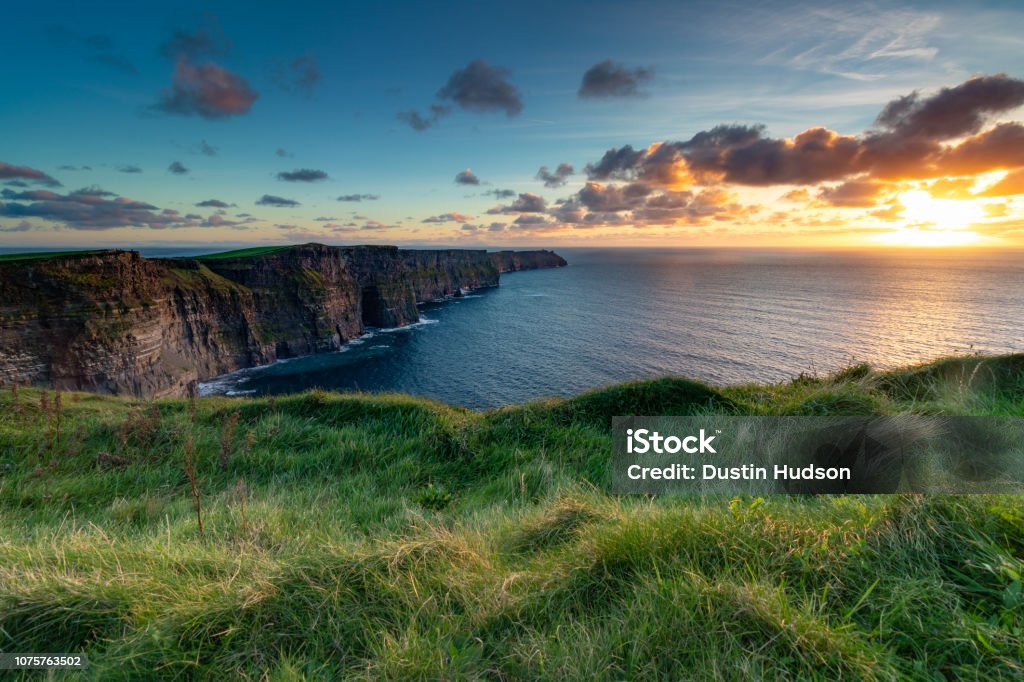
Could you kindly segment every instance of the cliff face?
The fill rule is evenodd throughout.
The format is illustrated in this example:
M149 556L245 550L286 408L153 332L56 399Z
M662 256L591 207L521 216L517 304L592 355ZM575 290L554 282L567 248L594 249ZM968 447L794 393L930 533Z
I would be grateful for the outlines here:
M562 257L551 251L545 250L535 250L533 251L504 251L492 252L488 254L492 262L499 272L510 272L546 268L562 267L568 264Z
M150 396L185 394L195 382L242 368L270 363L277 359L337 349L369 328L402 326L419 320L416 303L456 294L461 289L498 285L498 269L485 251L415 251L386 246L338 247L309 244L254 255L220 256L191 259L146 259L132 251L107 251L35 259L0 261L0 385L35 383L68 389Z
M180 394L194 379L273 359L253 336L251 322L254 300L252 293L190 261L173 268L143 259L135 252L108 251L89 255L0 264L0 380L51 384L55 387L141 395Z
M212 271L252 292L255 302L253 323L260 339L273 343L277 357L287 357L338 349L343 342L361 335L366 326L383 327L403 326L418 320L415 298L396 247L330 247L314 243L255 256L201 259L202 263Z
M402 250L401 256L411 278L417 302L423 302L437 300L450 296L457 296L462 289L472 289L499 286L499 271L486 252L482 250Z

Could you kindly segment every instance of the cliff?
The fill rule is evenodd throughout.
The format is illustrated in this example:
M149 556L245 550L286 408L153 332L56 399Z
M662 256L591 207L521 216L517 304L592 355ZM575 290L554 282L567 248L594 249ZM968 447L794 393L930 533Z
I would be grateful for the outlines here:
M488 254L492 262L500 273L547 268L562 267L568 264L562 257L551 251L545 250L535 250L531 251L504 251L492 252Z
M67 389L150 396L185 394L194 383L220 374L289 357L336 350L369 327L398 327L418 321L417 303L457 294L463 289L497 286L499 270L485 251L453 250L416 251L387 246L334 247L309 243L297 247L258 249L187 259L147 259L132 251L108 250L31 259L0 260L0 385L32 383Z
M499 270L489 257L487 252L482 250L404 250L400 252L412 280L417 302L423 302L442 299L449 296L459 296L462 289L473 289L499 286Z

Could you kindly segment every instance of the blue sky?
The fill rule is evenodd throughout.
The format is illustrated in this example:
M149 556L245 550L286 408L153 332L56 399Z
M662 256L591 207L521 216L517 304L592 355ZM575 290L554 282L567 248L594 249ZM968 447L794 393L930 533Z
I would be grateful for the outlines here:
M630 181L624 175L596 178L584 170L613 148L686 140L722 124L763 125L766 138L785 139L820 126L844 135L864 135L886 103L917 90L923 97L980 76L1024 77L1024 9L1016 3L760 3L728 2L444 3L294 3L98 3L19 4L6 9L0 37L10 59L2 75L4 104L0 109L0 163L35 170L58 182L64 199L80 188L94 188L178 215L156 224L124 217L71 219L16 193L40 185L17 170L5 174L10 188L0 212L0 243L7 245L129 245L147 243L253 243L289 241L486 244L812 243L834 226L839 239L862 239L845 227L870 223L869 210L900 209L899 192L926 190L936 176L903 178L873 205L823 205L820 197L839 181L877 180L872 172L752 184L705 177L669 187L677 200L688 191L689 209L652 222L633 208L595 213L588 223L541 211L515 212L518 194L538 195L548 210L595 182ZM234 109L202 113L189 86L213 77L237 78L248 94ZM969 225L984 238L1012 235L1020 198L1011 193L977 206L986 216ZM478 60L484 65L470 87L485 87L480 101L464 87L446 97L438 92ZM608 59L611 78L590 97L579 96L584 74ZM447 108L427 130L415 130L397 115L411 110L427 116L432 104ZM1012 96L1006 106L984 109L984 125L1016 120L1019 112ZM805 189L810 200L805 207L782 206L790 218L773 220L779 196ZM542 165L553 171L561 163L574 167L563 183L548 187L535 176ZM283 181L277 175L301 169L322 171L328 178L311 182ZM521 109L489 90L480 78L507 84ZM211 223L212 208L195 205L211 198L228 205ZM481 184L456 184L455 175L469 167ZM258 205L264 194L297 202L294 206ZM186 80L185 95L173 101L175 73ZM967 227L924 223L908 229L963 230ZM1002 160L984 171L1013 173L1015 167ZM377 196L357 203L336 200L352 194ZM908 230L906 221L869 229ZM170 172L175 161L188 172ZM486 193L506 189L509 198Z

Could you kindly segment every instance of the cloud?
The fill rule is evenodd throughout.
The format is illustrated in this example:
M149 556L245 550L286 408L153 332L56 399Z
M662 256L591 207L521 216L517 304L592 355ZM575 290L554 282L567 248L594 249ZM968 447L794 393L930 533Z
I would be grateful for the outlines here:
M325 171L313 169L302 168L291 171L286 171L277 173L278 180L289 182L315 182L329 179L328 175Z
M362 225L353 222L341 224L328 223L322 227L329 230L334 233L343 234L348 234L369 231L381 231L394 228L396 225L390 225L374 220L368 220Z
M547 212L559 224L580 227L627 225L642 227L651 225L700 224L710 220L741 219L758 211L758 207L744 206L738 203L734 194L722 188L708 188L699 192L656 189L642 183L632 183L625 185L606 184L590 181L572 197Z
M690 145L689 167L695 174L703 176L720 176L725 182L753 186L787 184L809 184L841 178L855 171L855 164L862 149L861 142L852 136L841 135L825 128L813 128L800 133L790 140L763 138L751 143L727 149L716 155L716 150L704 147L705 155L700 155L698 145Z
M569 176L574 175L574 168L572 164L566 163L560 163L554 172L550 172L547 166L541 166L536 175L536 179L541 180L547 188L557 188L565 185L568 181Z
M371 201L378 200L381 196L374 194L365 194L348 194L337 197L337 201L344 202L352 202Z
M283 158L293 158L294 154L289 153L288 151L283 148L278 147L275 152L276 156Z
M452 73L447 82L437 93L438 99L451 101L463 110L482 112L503 112L510 117L516 116L522 111L523 107L520 91L507 80L510 73L507 69L492 66L478 58L463 69L459 69ZM437 124L441 119L451 113L452 108L444 104L436 103L431 105L425 115L413 110L397 112L396 118L416 131L422 132Z
M188 174L190 170L178 161L173 161L168 167L168 171L173 174L180 175Z
M518 193L514 190L508 189L494 189L483 192L483 195L490 195L495 197L500 200L501 199L512 198Z
M139 70L135 67L133 63L125 57L107 52L99 52L92 55L89 59L90 61L126 75L134 76L139 74Z
M74 191L71 194L83 196L117 196L116 193L105 190L96 185L92 185Z
M133 165L122 165L117 168L118 172L129 174L138 174L143 172L139 166Z
M219 151L218 148L210 144L204 139L200 141L197 147L198 154L199 153L206 156L213 157L217 156Z
M473 216L464 214L457 212L451 212L435 216L431 216L420 221L424 223L467 222L473 220Z
M634 183L623 186L605 185L593 182L587 182L583 188L576 194L577 201L591 211L604 212L615 212L628 210L643 206L653 191L650 187L641 183ZM662 197L685 196L684 201L689 199L689 192L664 195ZM676 208L677 204L661 206Z
M876 125L903 138L923 138L933 140L945 140L979 132L990 116L1017 108L1024 104L1024 81L1011 78L1005 74L972 78L958 86L943 88L933 96L923 99L917 91L888 103L876 119Z
M469 167L464 170L459 172L454 179L455 183L463 185L480 185L480 180Z
M935 175L941 174L960 175L975 174L997 169L1006 170L1024 166L1024 124L1016 122L999 123L991 129L966 139L958 145L942 150L924 159L926 165L925 169Z
M819 190L817 198L832 206L845 207L871 207L876 206L883 195L887 197L892 193L886 191L887 186L883 183L867 180L852 180L833 187L824 187Z
M196 115L208 119L217 119L246 114L259 96L243 78L211 62L199 66L183 57L178 59L170 88L164 89L156 108L166 113L187 116Z
M33 226L27 221L22 220L18 224L3 226L5 225L0 225L0 233L12 233L29 231L33 229Z
M428 129L434 125L442 118L451 112L451 108L447 106L438 104L433 104L426 115L422 115L418 112L413 110L398 112L396 115L396 119L408 125L415 131L420 132Z
M273 76L274 82L284 91L297 92L307 97L310 97L322 78L315 58L310 54L304 54L278 67Z
M979 193L979 196L990 197L998 197L1019 195L1024 194L1024 169L1020 169L1009 173L1001 180L989 187Z
M190 60L215 56L224 56L230 51L231 43L223 34L215 22L194 31L178 30L166 41L159 48L161 55L168 59L175 60L183 58Z
M199 207L203 207L226 208L234 205L217 199L209 199L196 203L195 206Z
M547 208L546 202L544 198L536 194L527 192L519 194L517 199L511 204L506 206L498 206L487 211L488 214L521 213L535 213L544 212Z
M482 224L466 224L462 225L461 229L472 234L484 231L495 233L504 231L506 227L506 223L497 222L493 222L488 225Z
M256 201L256 204L265 206L284 207L295 207L301 204L297 201L273 195L264 194L260 199Z
M252 229L248 224L255 221L248 217L244 220L240 221L233 221L219 213L216 213L203 220L198 216L190 214L185 217L191 221L200 221L195 226L209 227L214 228L228 228L236 230Z
M638 87L642 84L651 80L654 74L653 69L641 67L630 69L609 59L596 64L585 72L577 94L581 98L632 97L639 95Z
M0 180L19 180L32 183L36 183L48 186L60 186L61 183L49 175L39 170L26 166L17 166L4 162L0 162Z
M592 180L618 179L664 186L723 183L753 186L806 185L839 181L862 175L877 180L937 177L944 174L959 175L1024 165L1024 127L1017 123L1002 123L989 130L978 132L991 117L1024 105L1024 82L1003 75L975 77L954 88L947 88L926 99L915 93L886 104L873 129L859 136L841 134L821 127L809 128L791 138L779 139L766 136L763 125L721 125L699 133L685 141L654 143L641 150L628 146L609 149L597 163L587 165L586 172ZM949 141L966 135L973 135L953 145Z
M797 202L797 203L810 201L810 194L806 188L798 188L797 189L791 190L782 195L779 199L782 201Z
M620 148L610 148L596 164L588 164L584 170L591 179L605 179L639 174L639 164L645 157L645 152L640 150L634 150L630 144Z
M150 204L123 197L112 199L104 198L112 194L93 187L63 195L47 190L35 190L18 193L6 189L0 194L5 201L0 204L0 216L15 218L37 218L60 223L71 229L82 230L102 230L120 227L146 227L157 229L186 226L190 223L176 211L168 209L161 210Z
M447 84L438 91L438 98L446 100L450 100L465 110L488 112L504 111L507 116L512 117L518 115L522 110L523 106L519 90L507 81L510 70L500 67L493 67L480 58L472 62L463 69L456 70L449 78Z
M513 221L513 225L534 227L541 226L548 226L552 224L546 216L540 215L521 215Z
M929 43L929 35L944 22L940 13L898 8L892 9L879 7L874 3L816 5L812 10L795 4L788 10L781 8L772 14L772 22L764 22L747 38L758 48L767 53L760 63L785 66L859 81L873 81L883 78L897 68L896 60L926 63L934 59L940 50ZM907 69L906 64L900 64L898 68Z
M85 165L81 166L69 165L62 165L58 167L59 170L70 171L88 171L93 169L89 166Z
M52 43L63 46L73 46L81 48L87 53L87 61L103 66L126 75L136 75L140 72L131 61L123 56L114 52L114 40L108 36L103 34L83 35L64 26L49 26L45 30Z
M975 185L976 179L972 177L965 177L961 178L941 178L928 185L928 193L932 196L938 198L950 198L959 199L972 198L973 194L970 190Z

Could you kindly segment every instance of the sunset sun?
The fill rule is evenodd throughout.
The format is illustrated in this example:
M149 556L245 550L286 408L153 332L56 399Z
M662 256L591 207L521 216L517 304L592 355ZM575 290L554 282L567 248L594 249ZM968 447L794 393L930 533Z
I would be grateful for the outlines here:
M975 200L938 199L925 190L916 189L903 192L897 197L903 208L903 225L893 231L879 235L878 241L889 245L939 247L977 244L985 239L976 232L966 228L984 217L984 208Z

